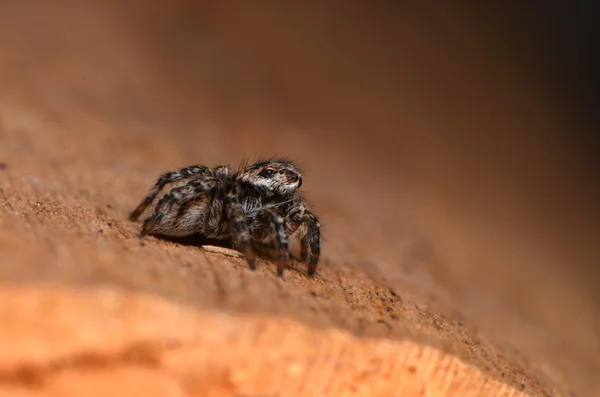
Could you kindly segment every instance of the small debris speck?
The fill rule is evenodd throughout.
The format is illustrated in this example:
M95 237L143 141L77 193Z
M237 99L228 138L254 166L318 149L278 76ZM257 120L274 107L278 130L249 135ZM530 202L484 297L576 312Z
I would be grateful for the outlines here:
M184 268L188 268L192 266L188 263L186 262L182 262L180 266Z
M4 170L8 169L8 164L4 163L5 162L0 162L0 170Z
M104 231L104 230L100 228L99 230L98 228L98 232L100 233L103 233Z
M394 310L390 307L386 307L386 311L388 312L392 312Z
M378 319L377 322L384 325L386 327L390 330L394 329L393 328L391 325L384 320L382 319Z

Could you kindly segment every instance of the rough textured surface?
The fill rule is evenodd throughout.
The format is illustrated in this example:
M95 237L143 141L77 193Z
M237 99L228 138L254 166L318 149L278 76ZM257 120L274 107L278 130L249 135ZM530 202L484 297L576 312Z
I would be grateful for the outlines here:
M131 174L119 175L117 158L106 156L117 151L109 145L119 141L120 133L99 137L89 146L88 135L77 135L73 129L35 121L35 114L9 113L4 106L1 155L6 164L1 181L0 248L2 252L0 314L2 348L0 384L7 390L33 395L78 395L83 392L101 395L127 395L133 387L157 395L205 395L203 390L225 395L317 395L373 395L367 387L378 387L383 396L391 390L406 395L444 395L443 390L465 390L465 396L487 387L497 396L524 385L531 391L541 392L539 383L514 361L488 343L476 330L463 324L460 315L444 308L409 285L397 290L337 258L334 243L329 244L316 280L306 279L304 265L296 265L299 272L289 271L283 281L276 278L272 263L260 262L258 272L249 271L245 259L150 237L143 241L136 237L139 224L127 221L127 214L154 175L150 173L130 184ZM302 385L270 369L296 365L301 373L311 365L310 378L320 374L317 383ZM121 287L131 292L82 293L99 285ZM381 365L368 379L355 373L373 360ZM363 337L385 339L360 342L346 332ZM47 291L43 284L51 280L56 287ZM158 294L169 299L147 298L146 294ZM339 237L329 234L329 241L344 237L341 231ZM159 346L172 343L176 347L163 349ZM22 288L5 282L9 281L22 283ZM230 318L210 311L230 313ZM65 149L78 154L71 158ZM279 346L285 337L286 350Z
M317 330L301 325L296 321L265 316L230 316L209 311L199 311L180 305L174 305L152 296L103 288L68 291L63 287L37 286L30 288L4 288L1 295L3 320L11 320L12 328L19 336L0 334L3 340L16 340L21 343L7 348L0 366L1 391L39 394L78 395L100 396L111 395L120 396L131 395L132 390L144 395L161 396L247 395L252 396L313 396L320 395L347 396L462 395L525 396L457 358L430 347L407 340L361 339L335 329ZM165 323L177 326L164 327ZM53 317L45 315L49 310Z
M396 290L338 259L333 243L329 245L316 281L306 279L304 265L297 265L299 272L289 271L284 281L275 278L273 264L260 262L258 272L250 272L244 259L153 238L142 241L136 237L138 224L127 221L127 213L154 175L150 172L134 184L128 182L131 175L119 175L108 144L97 138L93 148L86 149L86 134L80 142L72 129L43 124L21 128L16 122L31 122L36 116L16 116L5 111L2 115L2 156L7 165L1 178L2 209L0 243L2 254L1 279L25 283L21 288L3 284L0 302L0 338L3 342L1 383L22 392L63 395L81 393L81 387L99 394L124 395L141 385L156 395L204 395L199 391L208 386L240 391L241 395L291 395L304 389L308 396L326 389L333 397L338 387L352 395L371 395L363 381L356 382L355 372L371 360L380 360L382 367L396 365L394 372L372 374L383 390L394 390L412 366L418 374L399 391L443 395L445 388L464 388L466 395L487 386L496 393L523 385L532 391L540 391L538 381L527 374L524 368L485 341L475 330L466 328L457 312L443 312L435 300L413 291L410 285ZM316 365L316 372L325 372L314 387L284 389L289 382L270 384L265 372L279 380L279 375L262 367L291 365L298 360L302 365ZM171 363L148 368L128 361L126 349L150 342L152 359ZM114 285L141 293L81 293L77 290L98 285ZM326 346L332 358L310 358L310 338L318 346ZM331 326L359 336L396 340L363 342L330 330ZM220 311L240 316L223 319L204 310L193 314L193 307ZM148 293L158 294L189 308L185 309L155 298L143 298ZM155 346L172 342L187 347L165 352ZM69 160L61 155L64 144L79 155ZM260 326L261 321L247 318L248 314L265 317L269 327ZM48 293L42 285L49 280L60 284ZM241 379L229 382L229 371L241 371ZM223 355L194 353L211 347ZM281 349L279 338L286 335L288 354ZM231 336L232 329L248 335ZM205 357L219 361L214 368ZM279 321L275 315L297 320ZM375 353L389 349L384 356ZM153 384L143 381L151 376ZM42 376L47 382L36 382Z
M544 160L546 153L513 154L510 164L491 162L498 151L475 150L468 137L436 135L433 131L474 125L493 132L506 127L508 142L529 128L553 126L556 120L539 116L544 108L527 95L532 89L499 90L488 104L516 103L514 117L498 114L463 119L447 112L485 101L459 66L448 61L448 85L442 92L466 93L467 99L428 97L427 85L415 86L418 76L428 83L436 73L442 51L416 33L422 25L392 24L405 31L404 51L418 48L422 57L410 62L384 56L372 64L356 62L355 46L340 37L377 43L386 39L348 21L370 16L347 9L348 19L327 22L350 36L327 35L322 19L331 9L290 9L296 20L274 5L249 19L226 2L203 9L203 25L192 18L185 2L141 10L134 1L120 7L78 2L48 9L29 1L11 5L0 16L0 296L0 394L13 396L138 395L291 396L396 395L587 396L599 391L595 375L600 370L596 294L562 264L594 263L592 234L581 233L574 244L554 230L569 213L552 216L554 228L526 220L552 212L554 203L536 201L527 178L545 181L535 171L518 169L524 159ZM305 278L303 265L277 280L273 264L264 262L252 273L243 259L181 242L135 238L139 227L126 217L161 172L197 162L210 165L266 154L288 155L301 160L306 173L303 188L324 222L323 260L315 281ZM449 41L455 34L478 51L485 45L453 27L468 25L431 15ZM498 88L523 81L514 72L496 76ZM316 24L305 36L293 35L306 20ZM316 65L354 66L327 74ZM457 174L468 179L463 185L451 185ZM451 148L463 139L467 143L454 153ZM368 73L374 64L383 65L379 73Z

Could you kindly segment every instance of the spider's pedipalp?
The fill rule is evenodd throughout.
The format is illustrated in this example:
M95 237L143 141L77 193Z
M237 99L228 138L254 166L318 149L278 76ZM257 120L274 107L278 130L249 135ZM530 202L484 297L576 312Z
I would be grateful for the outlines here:
M165 173L161 175L146 197L144 199L129 216L129 220L136 221L148 206L151 205L156 197L167 184L183 180L187 178L202 176L211 176L211 172L208 167L201 165L193 165L195 166L186 167L179 170Z

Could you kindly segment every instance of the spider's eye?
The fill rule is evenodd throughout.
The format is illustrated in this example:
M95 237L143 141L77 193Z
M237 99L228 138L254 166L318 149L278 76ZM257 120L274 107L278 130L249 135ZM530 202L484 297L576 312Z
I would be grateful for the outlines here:
M269 177L273 176L274 172L273 170L269 169L265 169L260 172L259 175L263 177Z

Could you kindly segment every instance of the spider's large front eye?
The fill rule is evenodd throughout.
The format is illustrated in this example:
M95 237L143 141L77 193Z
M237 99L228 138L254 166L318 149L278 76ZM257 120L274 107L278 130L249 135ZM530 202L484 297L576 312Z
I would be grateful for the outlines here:
M273 170L269 169L265 169L260 172L259 175L263 177L268 177L266 178L273 176L274 172Z

